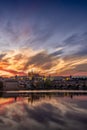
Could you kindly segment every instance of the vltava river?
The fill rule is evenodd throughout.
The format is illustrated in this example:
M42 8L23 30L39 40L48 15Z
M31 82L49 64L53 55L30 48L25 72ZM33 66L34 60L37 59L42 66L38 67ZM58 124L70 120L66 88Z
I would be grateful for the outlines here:
M60 93L62 94L54 93L31 93L27 94L8 94L0 97L0 130L86 130L87 128L87 96L85 95L81 95L77 94L77 95L68 94Z

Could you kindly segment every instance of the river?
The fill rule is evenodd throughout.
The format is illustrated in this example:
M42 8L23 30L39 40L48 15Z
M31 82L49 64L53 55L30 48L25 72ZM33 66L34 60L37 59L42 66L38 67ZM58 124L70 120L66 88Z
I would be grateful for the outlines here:
M87 95L85 94L74 93L70 93L46 92L36 92L32 93L8 93L3 94L0 98L0 130L86 130L87 128Z

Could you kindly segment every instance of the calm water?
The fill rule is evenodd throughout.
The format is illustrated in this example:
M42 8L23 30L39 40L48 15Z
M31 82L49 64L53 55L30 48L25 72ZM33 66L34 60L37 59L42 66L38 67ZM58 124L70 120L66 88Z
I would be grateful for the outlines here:
M32 93L28 94L4 94L0 99L0 130L47 130L87 130L87 96L85 95L75 95L60 93L62 94L56 93Z

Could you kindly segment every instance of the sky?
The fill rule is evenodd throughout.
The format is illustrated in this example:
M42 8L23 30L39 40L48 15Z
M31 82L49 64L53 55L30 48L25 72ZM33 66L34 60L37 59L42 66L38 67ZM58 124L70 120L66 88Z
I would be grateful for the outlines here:
M38 73L46 75L76 75L74 76L83 75L87 75L87 1L85 0L0 0L0 75L2 76L25 75L29 72L33 71L36 73Z

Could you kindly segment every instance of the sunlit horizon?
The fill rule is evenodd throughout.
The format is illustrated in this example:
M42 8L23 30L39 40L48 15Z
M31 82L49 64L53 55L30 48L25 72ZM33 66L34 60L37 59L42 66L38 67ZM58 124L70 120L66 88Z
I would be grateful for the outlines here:
M0 2L0 56L0 76L26 75L28 72L32 70L37 73L47 75L59 75L57 76L66 75L82 75L87 76L87 3L83 1L71 1L71 2L68 0L64 2L59 0L52 1L46 0L48 1L22 0L4 0Z

